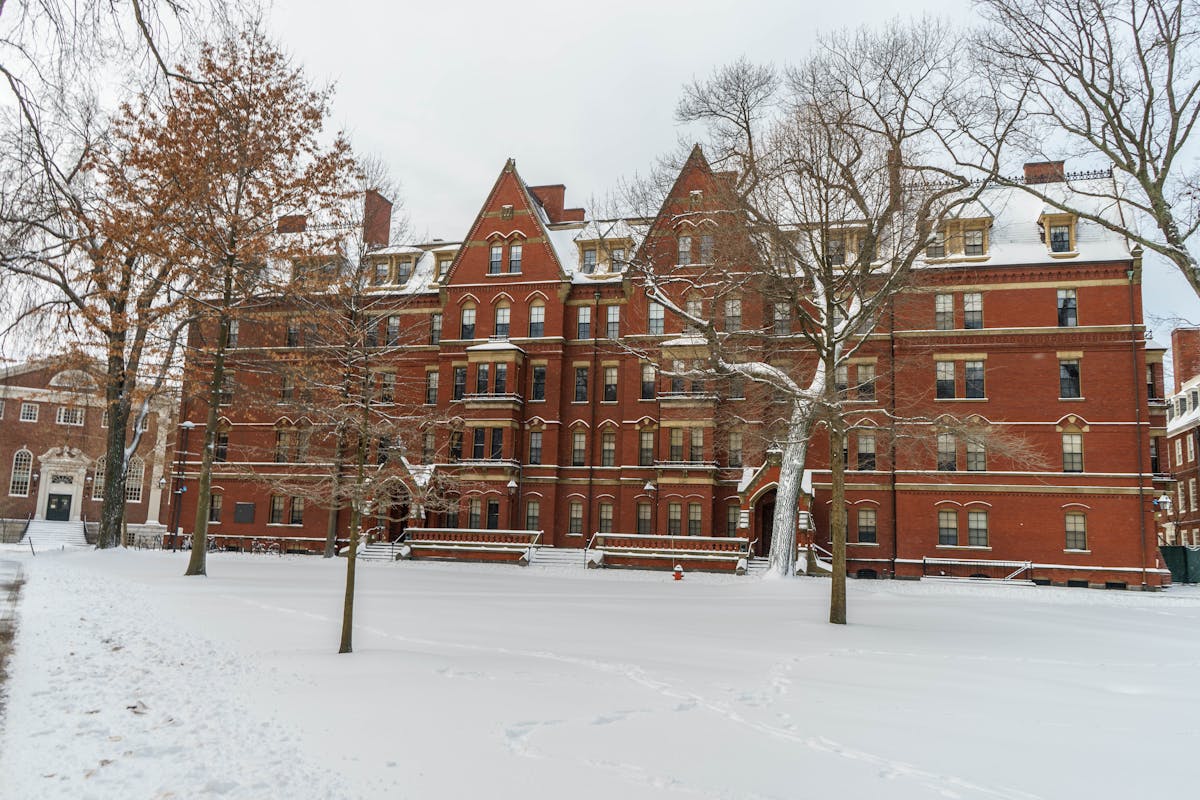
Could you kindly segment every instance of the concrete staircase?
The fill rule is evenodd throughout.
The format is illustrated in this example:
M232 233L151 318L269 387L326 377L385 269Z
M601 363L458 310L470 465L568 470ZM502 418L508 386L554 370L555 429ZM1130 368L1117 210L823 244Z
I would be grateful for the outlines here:
M746 575L755 576L761 576L767 572L769 563L769 559L765 557L751 557L747 562Z
M44 520L31 520L25 534L21 541L22 545L28 546L32 542L34 550L55 550L67 547L87 546L84 524L78 521L74 522L49 521Z
M534 555L530 563L531 566L547 567L563 567L581 569L585 568L584 551L578 548L556 548L552 546L543 546L535 549Z
M373 561L390 562L396 559L400 550L400 544L393 545L387 542L374 542L360 548L357 554L357 559L364 561Z

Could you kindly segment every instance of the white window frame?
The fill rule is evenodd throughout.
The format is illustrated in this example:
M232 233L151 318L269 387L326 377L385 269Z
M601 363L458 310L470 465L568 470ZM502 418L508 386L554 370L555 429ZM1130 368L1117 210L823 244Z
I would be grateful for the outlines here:
M86 416L84 408L77 406L58 406L56 413L56 424L65 426L82 427L85 423Z
M29 402L22 402L21 409L19 415L19 421L35 423L39 421L40 407L39 403Z

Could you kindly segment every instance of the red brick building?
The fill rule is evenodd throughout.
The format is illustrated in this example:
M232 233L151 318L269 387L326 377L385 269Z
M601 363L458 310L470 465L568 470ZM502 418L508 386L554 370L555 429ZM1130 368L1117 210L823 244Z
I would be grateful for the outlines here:
M1173 391L1168 401L1168 435L1165 448L1160 454L1175 483L1173 489L1160 498L1158 515L1163 544L1200 546L1200 464L1197 453L1200 442L1200 328L1184 327L1172 331L1171 345L1174 380Z
M6 540L18 538L27 521L97 522L100 514L107 418L101 378L90 366L75 359L49 358L14 365L0 371L0 520ZM163 534L159 516L166 511L163 496L165 467L170 461L168 438L173 399L153 402L139 450L131 460L126 496L126 518L131 534L145 533L157 539Z
M1139 255L1097 225L1055 212L1021 191L996 189L966 214L946 223L917 276L841 377L862 409L851 422L879 428L880 436L857 428L848 442L849 571L860 576L990 575L1017 571L1040 582L1159 586L1169 579L1159 563L1151 498L1156 497L1154 451L1165 431L1161 352L1147 349L1142 316ZM447 421L423 432L423 453L408 458L460 474L467 482L458 514L437 514L425 523L445 527L543 529L546 545L581 548L595 531L747 537L761 553L770 541L777 466L770 435L754 422L756 388L683 379L655 370L681 359L682 322L652 303L622 268L632 255L666 247L684 262L712 259L712 236L678 209L692 208L722 180L696 151L656 220L593 220L582 209L566 207L565 186L525 184L512 161L505 164L463 240L376 249L376 293L395 302L379 311L379 341L405 341L392 367L400 384L422 387L426 402ZM288 501L239 476L303 411L240 410L236 402L225 412L225 463L213 478L220 500L211 532L234 542L261 535L320 541L328 515L308 507L295 514ZM930 422L926 447L909 446L886 433L889 413L911 417L976 416L1028 440L1040 458L1036 467L941 438ZM751 295L732 302L695 297L698 309L792 350L793 361L805 359L802 336ZM813 536L828 542L828 448L817 431L809 460ZM284 308L268 324L246 319L238 327L239 349L284 349L294 341ZM1029 179L1066 185L1060 165L1031 165ZM181 518L188 531L196 499L185 492ZM194 456L182 468L184 484L194 481ZM203 412L184 408L184 418L202 425ZM303 465L262 464L262 470L303 469Z

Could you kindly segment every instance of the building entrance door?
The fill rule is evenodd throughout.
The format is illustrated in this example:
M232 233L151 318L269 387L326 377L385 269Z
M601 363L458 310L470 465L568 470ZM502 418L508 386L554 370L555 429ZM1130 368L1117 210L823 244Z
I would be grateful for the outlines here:
M773 530L774 516L776 501L776 490L772 490L759 499L756 505L759 518L759 533L755 547L755 554L761 557L769 556Z
M45 518L49 521L69 521L72 501L72 495L56 494L49 494L47 504Z

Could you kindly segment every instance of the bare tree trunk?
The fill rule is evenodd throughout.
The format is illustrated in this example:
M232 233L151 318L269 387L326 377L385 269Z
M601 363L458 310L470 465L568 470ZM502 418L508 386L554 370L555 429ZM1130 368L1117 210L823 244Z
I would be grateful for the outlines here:
M336 556L337 550L336 544L340 507L337 501L329 504L327 523L326 541L324 552L324 558L332 558ZM333 476L333 485L331 491L331 497L338 498L341 494L342 472L344 468L345 437L339 429L335 445Z
M356 550L361 537L361 527L362 513L357 501L352 509L350 525L349 548L347 552L347 565L341 634L339 654L352 653L352 645L356 558Z
M846 438L844 422L840 416L835 416L829 423L830 458L832 490L830 521L832 545L831 590L829 622L835 624L846 624L847 618L846 587L846 532L845 483L845 463L843 459L843 449Z
M772 538L769 556L768 573L785 578L794 574L797 553L796 530L802 478L811 430L810 413L806 403L793 402L793 409L781 457L780 471L772 529Z

